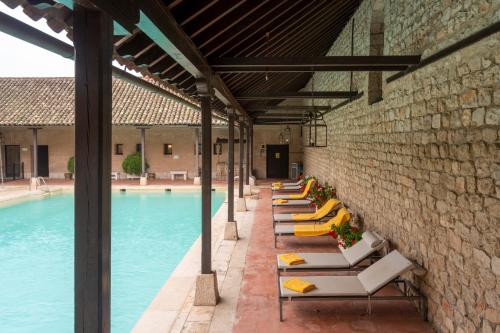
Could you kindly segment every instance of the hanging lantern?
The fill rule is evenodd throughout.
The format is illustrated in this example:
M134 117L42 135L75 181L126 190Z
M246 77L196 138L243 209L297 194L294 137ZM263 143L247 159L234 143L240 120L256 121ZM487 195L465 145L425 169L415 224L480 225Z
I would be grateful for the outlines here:
M287 144L291 144L292 140L292 135L290 127L287 125L284 131L283 138L284 136L284 142Z

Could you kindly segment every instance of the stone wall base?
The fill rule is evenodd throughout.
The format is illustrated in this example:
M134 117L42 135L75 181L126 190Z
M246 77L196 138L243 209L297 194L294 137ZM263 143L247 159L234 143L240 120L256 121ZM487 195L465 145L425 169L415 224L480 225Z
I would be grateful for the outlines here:
M216 274L217 273L213 272L208 274L201 274L197 276L196 282L196 286L194 304L196 306L214 306L218 303L219 297L217 278Z
M228 221L225 223L224 232L224 240L238 240L238 238L237 223L234 221Z
M246 203L245 198L239 198L238 196L236 203L236 211L239 212L243 212L247 211Z

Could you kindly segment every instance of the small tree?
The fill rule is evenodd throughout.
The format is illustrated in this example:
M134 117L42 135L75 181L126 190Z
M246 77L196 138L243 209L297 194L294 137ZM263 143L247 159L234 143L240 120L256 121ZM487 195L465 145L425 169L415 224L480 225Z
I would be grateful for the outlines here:
M74 174L75 169L75 165L74 156L70 157L67 163L67 169L68 173L73 174Z
M127 156L123 162L122 165L123 170L128 174L139 176L140 176L142 171L141 160L141 153L137 152ZM146 171L149 167L149 166L146 161Z

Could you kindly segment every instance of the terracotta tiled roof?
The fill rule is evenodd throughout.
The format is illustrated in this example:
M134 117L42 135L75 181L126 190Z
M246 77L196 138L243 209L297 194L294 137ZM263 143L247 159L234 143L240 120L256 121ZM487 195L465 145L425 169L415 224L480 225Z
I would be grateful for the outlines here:
M74 78L0 78L0 126L69 126L74 124ZM113 124L120 126L180 126L199 125L201 121L200 112L195 111L180 103L127 82L120 79L113 78ZM222 125L220 121L214 119L214 125Z

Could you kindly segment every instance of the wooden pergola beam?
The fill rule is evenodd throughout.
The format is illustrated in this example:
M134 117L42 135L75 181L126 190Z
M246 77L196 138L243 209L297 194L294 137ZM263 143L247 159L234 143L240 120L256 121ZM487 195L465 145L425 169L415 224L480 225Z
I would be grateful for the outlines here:
M138 2L140 11L140 19L137 26L173 59L195 78L201 78L210 79L215 92L215 96L221 100L225 105L234 107L242 116L248 117L248 114L234 97L229 89L221 79L217 75L213 75L212 71L207 61L200 51L189 37L177 23L175 19L166 6L159 1L153 0L145 0Z
M253 107L249 107L245 109L248 111L254 112L259 111L272 111L280 112L282 111L287 112L291 112L298 111L296 112L309 111L326 111L330 109L330 106L305 106L297 105L283 106L279 106L269 105L271 106Z
M358 95L358 91L315 91L313 92L283 92L263 94L247 94L237 95L235 99L249 101L261 100L302 99L337 99L352 98Z
M409 65L417 65L420 61L420 56L325 56L323 57L253 57L231 58L211 58L210 64L214 71L222 73L245 73L268 72L293 72L344 71L398 71L406 69Z

